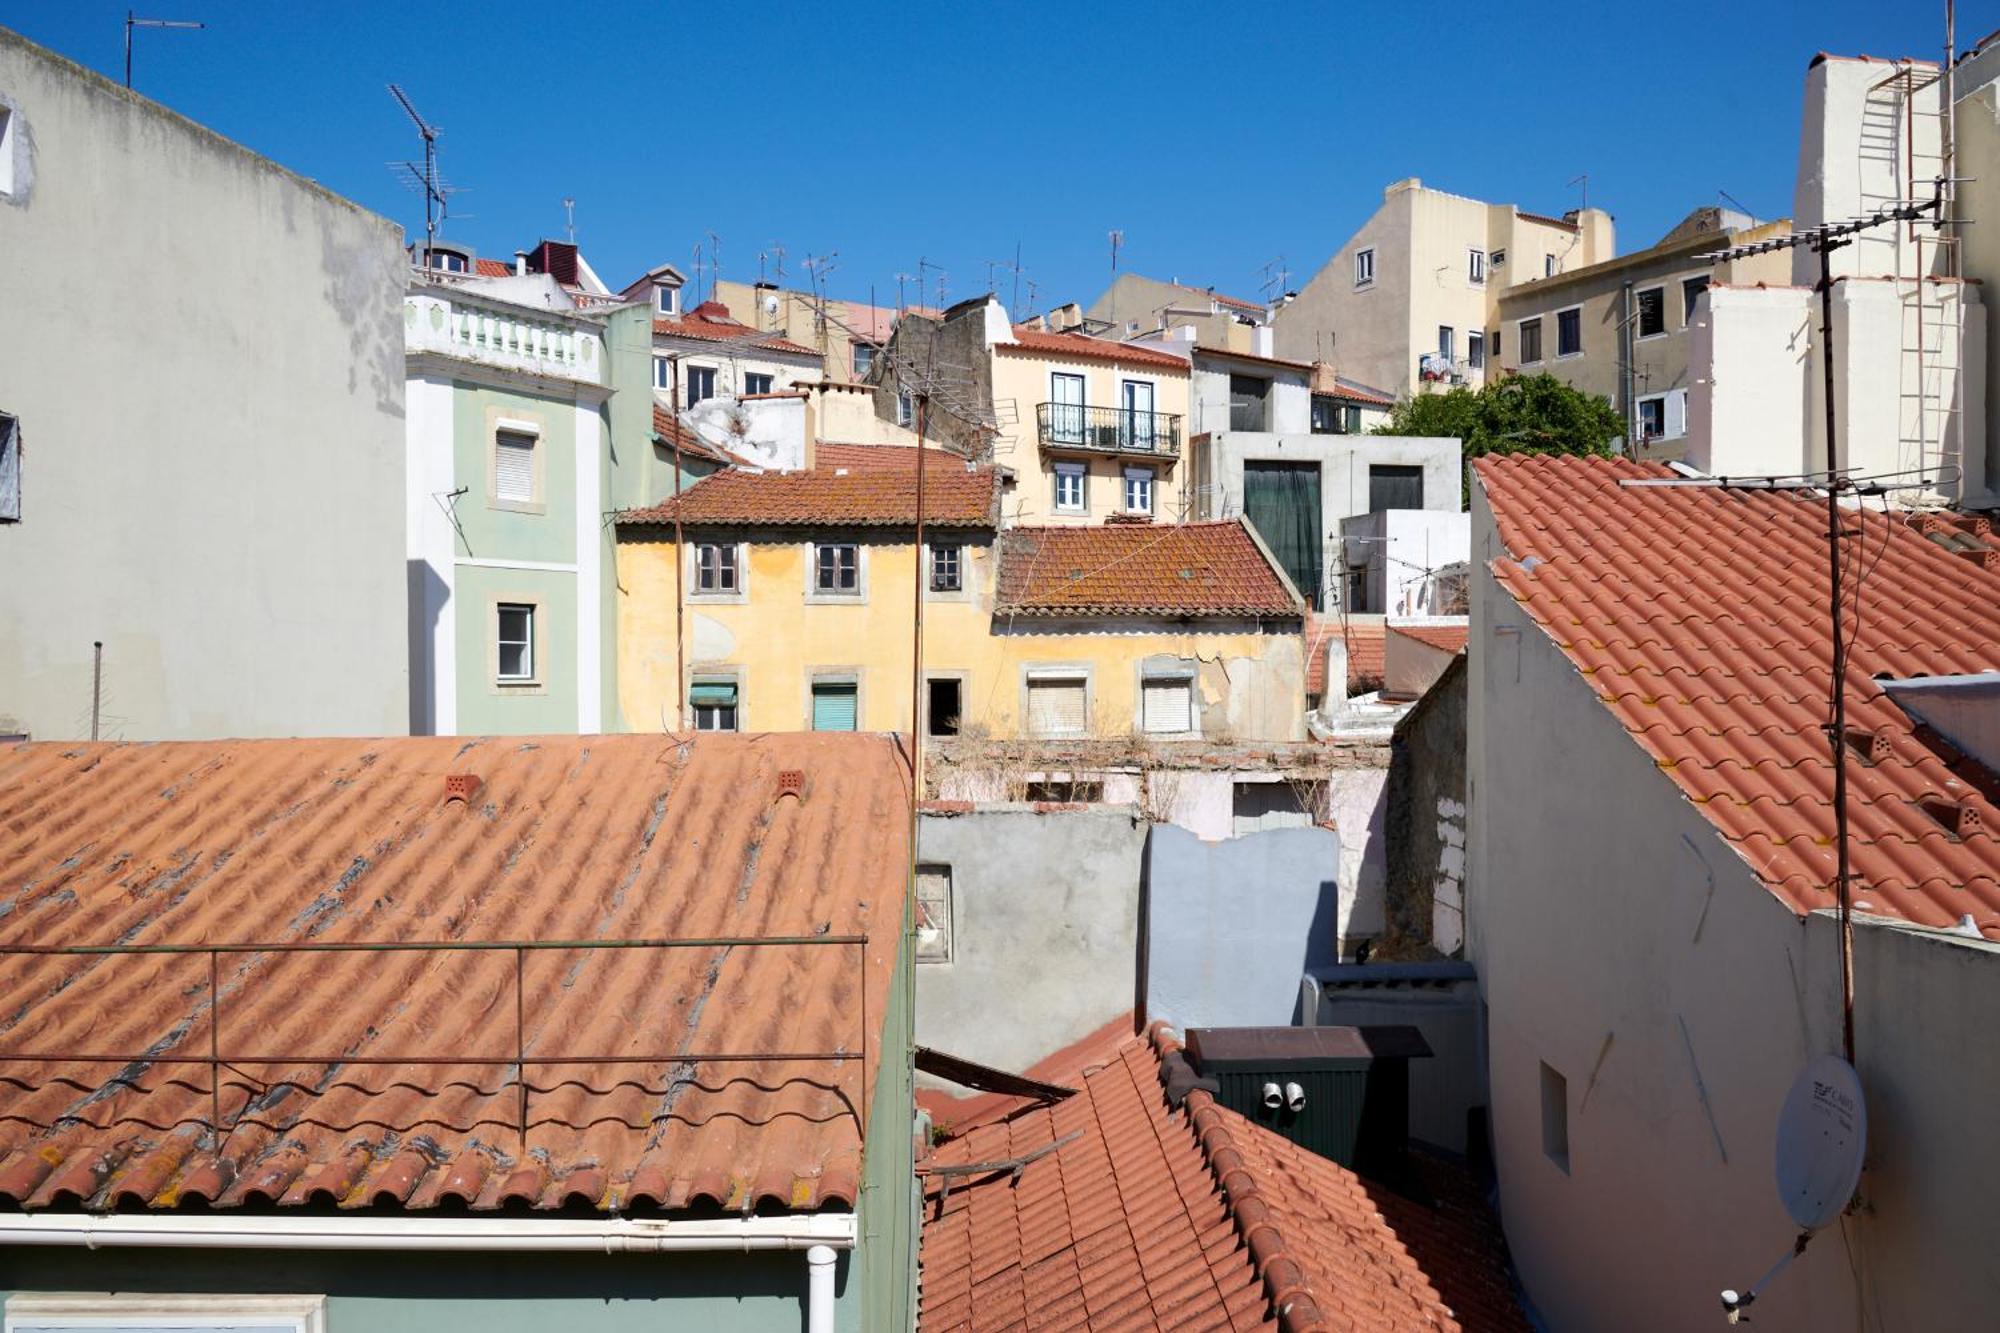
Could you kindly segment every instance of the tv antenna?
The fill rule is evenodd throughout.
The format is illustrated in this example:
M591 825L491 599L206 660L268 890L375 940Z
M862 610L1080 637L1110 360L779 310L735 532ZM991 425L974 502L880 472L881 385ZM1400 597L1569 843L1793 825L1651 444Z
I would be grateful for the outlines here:
M785 261L788 253L786 247L774 241L759 253L759 280L760 284L766 280L767 264L770 270L769 277L781 281L785 276Z
M442 179L439 173L437 157L437 142L442 130L426 122L399 85L392 83L387 87L418 129L424 145L424 160L421 169L414 163L406 161L400 164L412 179L412 183L425 195L426 239L422 266L428 271L432 266L432 253L438 228L448 214L448 198L453 191Z
M1581 186L1580 209L1588 210L1588 173L1581 173L1567 181L1568 186Z
M1280 255L1260 266L1261 277L1259 290L1265 294L1267 302L1273 301L1287 289L1289 281L1289 271L1285 263L1284 256Z
M900 271L894 275L898 285L897 308L899 315L906 309L905 286L909 283L918 280L911 275ZM920 284L918 291L921 297L922 288Z
M562 201L566 219L565 227L568 244L575 245L574 207L576 202L574 197L565 197Z
M1727 1288L1719 1294L1727 1322L1732 1325L1749 1318L1744 1312L1779 1274L1804 1252L1816 1232L1836 1222L1855 1195L1866 1149L1867 1117L1862 1087L1853 1065L1839 1056L1825 1053L1812 1060L1796 1078L1781 1108L1777 1128L1774 1176L1781 1203L1800 1230L1791 1248L1744 1293Z
M1755 218L1755 214L1726 190L1718 189L1717 193L1720 200L1732 206L1747 216Z
M133 29L146 28L176 30L205 30L205 23L196 21L174 20L136 17L129 9L124 24L125 34L125 74L124 83L128 90L133 87Z
M1124 232L1119 229L1113 229L1108 232L1110 255L1110 267L1112 272L1117 272L1119 251L1124 243Z

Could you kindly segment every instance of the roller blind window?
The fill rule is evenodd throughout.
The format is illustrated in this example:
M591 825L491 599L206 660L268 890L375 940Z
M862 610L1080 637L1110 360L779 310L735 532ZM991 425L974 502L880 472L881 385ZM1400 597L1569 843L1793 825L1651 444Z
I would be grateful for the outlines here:
M1031 679L1028 685L1028 708L1030 729L1036 735L1079 735L1087 731L1087 684L1085 678L1078 676Z
M527 503L535 499L535 436L520 432L503 430L496 433L495 458L495 495L498 500Z

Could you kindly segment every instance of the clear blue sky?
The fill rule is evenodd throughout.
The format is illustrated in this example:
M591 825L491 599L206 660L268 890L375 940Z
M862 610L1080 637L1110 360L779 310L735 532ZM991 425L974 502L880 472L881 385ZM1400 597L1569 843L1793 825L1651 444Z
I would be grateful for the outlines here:
M578 242L613 287L664 260L690 273L693 244L716 232L725 277L756 278L759 252L785 246L787 283L803 286L805 256L838 252L830 294L893 303L898 273L942 263L953 301L986 287L989 261L1020 255L1044 305L1095 296L1109 279L1107 231L1124 230L1120 267L1257 297L1262 264L1282 255L1296 287L1367 217L1388 182L1414 174L1439 188L1554 214L1579 202L1572 178L1588 172L1590 201L1616 215L1620 249L1638 249L1724 190L1762 217L1790 212L1803 74L1813 52L1938 55L1943 38L1942 0L1827 0L1823 3L1261 5L1257 3L847 5L628 2L436 4L416 0L144 0L140 14L207 21L207 31L138 33L135 86L147 95L420 232L423 206L383 165L418 152L418 139L383 85L396 80L443 133L443 170L463 190L446 234L494 257L563 231L563 197L575 197ZM124 0L0 0L0 22L116 79L122 76ZM2000 26L2000 0L1961 0L1961 46Z

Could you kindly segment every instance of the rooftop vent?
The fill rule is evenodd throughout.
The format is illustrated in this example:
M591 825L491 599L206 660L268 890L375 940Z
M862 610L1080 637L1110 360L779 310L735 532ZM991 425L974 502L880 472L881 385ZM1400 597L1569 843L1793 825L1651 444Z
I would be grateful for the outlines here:
M456 800L469 803L482 786L482 780L477 774L452 774L445 777L445 799L446 803Z
M789 794L802 800L806 774L800 770L785 770L778 773L776 794L779 799Z

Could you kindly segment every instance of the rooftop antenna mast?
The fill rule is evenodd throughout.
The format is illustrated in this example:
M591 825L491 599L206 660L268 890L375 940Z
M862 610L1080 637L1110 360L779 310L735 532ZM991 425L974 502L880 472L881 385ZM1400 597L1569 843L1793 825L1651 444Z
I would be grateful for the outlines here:
M1119 229L1112 229L1108 234L1110 253L1110 267L1112 272L1117 272L1119 251L1124 243L1124 232Z
M1580 187L1581 192L1580 203L1580 209L1587 210L1589 206L1588 201L1588 173L1581 173L1568 181L1567 185Z
M437 141L442 131L426 122L398 84L390 83L389 90L419 130L424 146L424 161L421 171L414 163L406 162L401 165L414 177L425 198L426 224L426 239L422 266L428 271L433 265L432 253L438 228L448 211L448 188L439 176L437 158Z
M905 284L918 280L906 273L900 271L894 275L898 286L897 303L897 310L899 315L907 309L905 294ZM920 296L922 288L920 284L919 291Z
M1259 290L1265 294L1267 303L1274 300L1288 289L1289 271L1283 255L1279 255L1261 266L1259 271L1262 275Z
M709 252L711 271L708 295L710 299L714 298L720 277L720 241L716 233L710 230L706 233L709 243Z
M568 243L574 246L576 237L574 218L574 211L575 201L574 197L565 197L562 202L566 217L566 234Z
M200 30L206 27L204 22L136 17L129 9L124 23L125 49L125 74L124 83L128 90L133 87L133 29L138 28L147 28L177 30Z

